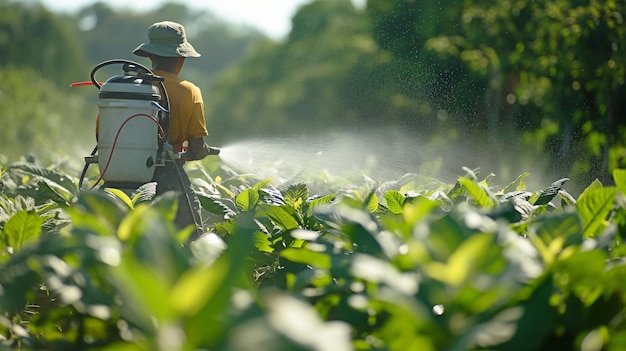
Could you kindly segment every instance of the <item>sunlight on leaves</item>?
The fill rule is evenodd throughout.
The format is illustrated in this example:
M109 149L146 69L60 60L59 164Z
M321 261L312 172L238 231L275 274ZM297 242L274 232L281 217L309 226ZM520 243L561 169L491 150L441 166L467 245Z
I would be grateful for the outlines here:
M16 252L29 243L36 241L41 233L41 226L43 222L42 218L34 211L23 210L10 217L8 221L4 224L4 228L0 232L10 247Z

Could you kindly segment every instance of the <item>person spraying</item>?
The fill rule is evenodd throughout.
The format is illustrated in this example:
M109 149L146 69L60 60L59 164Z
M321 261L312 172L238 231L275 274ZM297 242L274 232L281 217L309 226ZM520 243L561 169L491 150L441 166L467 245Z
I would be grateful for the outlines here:
M142 78L151 77L160 84L164 91L166 106L168 113L166 133L162 134L167 140L159 140L160 148L165 146L174 149L169 153L176 156L157 166L148 161L149 172L153 172L151 181L156 183L156 196L172 191L179 193L178 207L175 224L178 229L194 226L190 239L200 237L204 232L202 223L200 203L193 189L183 166L186 161L200 160L211 154L219 154L219 149L211 147L203 141L208 134L205 120L203 99L200 88L191 82L182 79L178 76L187 58L196 58L201 56L188 41L184 26L172 21L163 21L152 24L148 30L148 41L141 44L132 52L136 55L149 58L152 65L152 71ZM102 117L100 113L97 119L96 136L97 139ZM105 83L99 97L107 96L103 91L107 84ZM152 97L156 94L143 94ZM112 148L110 157L114 157ZM106 177L104 187L107 187ZM130 78L125 75L122 79Z

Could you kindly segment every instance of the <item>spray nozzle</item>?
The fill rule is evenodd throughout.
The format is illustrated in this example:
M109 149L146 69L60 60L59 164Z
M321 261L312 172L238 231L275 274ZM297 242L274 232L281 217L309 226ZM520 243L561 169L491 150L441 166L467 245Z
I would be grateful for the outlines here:
M196 159L194 154L188 151L184 152L182 152L178 153L176 159L186 158L189 159ZM209 145L209 150L208 155L219 155L221 151L221 149L216 147L210 146Z
M221 149L216 147L210 146L209 149L209 155L219 155L221 151Z

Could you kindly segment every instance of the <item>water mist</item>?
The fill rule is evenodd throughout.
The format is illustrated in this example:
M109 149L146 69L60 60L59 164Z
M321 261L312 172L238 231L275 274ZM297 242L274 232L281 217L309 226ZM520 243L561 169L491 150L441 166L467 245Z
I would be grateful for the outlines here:
M427 142L398 128L384 128L371 130L338 131L321 135L308 135L285 138L272 138L247 140L225 145L221 149L220 157L223 163L239 173L248 173L259 178L270 178L279 183L292 183L309 179L317 174L327 179L348 181L354 184L365 176L380 182L396 180L406 174L411 173L449 183L456 181L457 177L464 174L463 167L480 170L481 175L485 176L490 173L495 173L501 184L507 184L527 169L516 169L519 164L515 163L508 165L497 164L496 150L481 151L466 145L446 143Z

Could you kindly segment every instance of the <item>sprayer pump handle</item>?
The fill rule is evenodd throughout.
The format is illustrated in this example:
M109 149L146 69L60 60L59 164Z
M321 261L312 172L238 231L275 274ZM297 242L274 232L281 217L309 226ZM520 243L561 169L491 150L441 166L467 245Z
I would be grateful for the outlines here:
M150 73L146 73L144 77L145 80L152 82L163 82L164 80L164 78L160 76Z

